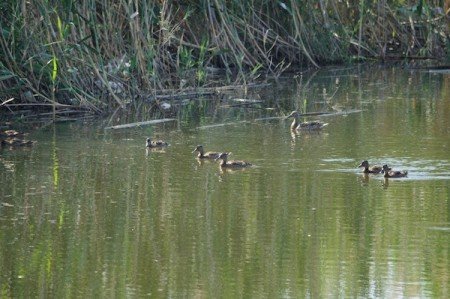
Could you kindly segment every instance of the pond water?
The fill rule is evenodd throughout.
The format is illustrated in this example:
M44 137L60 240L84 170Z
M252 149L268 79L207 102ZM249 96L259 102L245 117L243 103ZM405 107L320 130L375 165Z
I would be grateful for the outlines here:
M220 100L200 99L184 103L179 109L176 121L141 128L105 130L104 126L130 121L124 116L97 122L76 122L44 127L31 131L29 138L38 141L32 148L0 149L0 298L42 297L61 298L74 297L241 298L450 298L450 75L385 67L372 66L323 70L281 79L268 87L229 92ZM340 113L312 117L330 124L321 132L292 134L289 129L290 121L279 117L295 109L305 112L332 111ZM206 150L232 151L231 159L243 159L254 164L252 168L236 171L221 171L217 162L199 162L191 152L197 144L203 144ZM385 180L379 175L364 176L357 167L362 160L409 171L407 178ZM161 151L145 151L146 136L167 140L171 146ZM261 101L247 106L230 98L255 99ZM147 120L140 111L137 121Z

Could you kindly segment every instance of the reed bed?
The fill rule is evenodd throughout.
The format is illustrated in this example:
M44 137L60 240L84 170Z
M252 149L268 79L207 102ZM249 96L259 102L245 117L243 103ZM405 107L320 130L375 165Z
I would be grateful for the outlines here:
M181 0L177 1L99 0L64 1L46 0L4 0L0 5L0 100L0 111L11 111L30 105L36 110L52 111L54 116L66 112L105 113L141 100L155 99L162 94L180 94L185 90L202 92L203 89L226 85L242 85L278 76L289 69L300 67L319 67L323 65L358 61L400 59L427 59L448 60L450 44L449 35L448 1L408 1L341 1L337 0L299 1Z

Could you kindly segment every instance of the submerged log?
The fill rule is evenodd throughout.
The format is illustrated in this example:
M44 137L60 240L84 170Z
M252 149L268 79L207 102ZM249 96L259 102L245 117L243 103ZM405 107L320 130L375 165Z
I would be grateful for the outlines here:
M143 126L150 125L167 122L171 121L175 121L177 119L171 118L163 118L165 119L160 119L147 121L131 123L120 125L105 127L105 129L120 129L138 127Z
M216 93L213 91L199 91L199 92L179 93L179 94L159 95L153 95L146 98L146 101L161 100L181 100L193 98L198 98L198 97L215 95Z
M163 94L149 95L145 97L145 101L164 100L175 100L194 99L205 96L211 96L220 94L222 92L233 90L243 89L248 88L259 88L271 86L271 83L248 83L250 84L237 85L233 85L213 87L209 87L193 89L184 89L183 91L171 90L162 90L161 92L169 94ZM250 101L252 100L247 100L243 99L246 101Z
M261 100L249 99L239 98L235 98L230 100L238 103L247 104L260 104L264 102Z
M235 125L245 123L250 123L247 121L239 121L237 122L223 123L208 125L203 126L199 127L196 128L198 129L207 129L219 127L231 125Z
M363 109L350 109L348 110L343 110L334 112L330 112L330 113L323 115L326 116L331 116L346 115L354 113L359 113L363 111Z
M310 112L299 114L300 117L309 116L329 116L346 115L354 113L358 113L364 111L361 109L348 109L350 110L331 111L324 111L314 112Z

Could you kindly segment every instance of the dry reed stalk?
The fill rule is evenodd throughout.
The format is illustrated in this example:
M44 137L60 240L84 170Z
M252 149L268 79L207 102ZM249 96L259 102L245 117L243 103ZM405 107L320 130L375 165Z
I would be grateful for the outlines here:
M225 84L254 82L262 73L278 76L290 66L308 65L318 67L324 63L350 61L355 54L361 59L379 57L387 59L396 55L404 57L424 57L445 55L445 42L441 36L448 36L448 25L444 16L433 14L439 3L435 1L418 2L428 7L419 10L416 2L407 1L401 4L384 0L376 2L360 1L268 1L208 0L192 1L84 0L78 1L6 0L1 4L7 13L1 18L0 49L4 54L0 58L0 96L25 102L29 100L22 94L31 94L35 101L86 107L96 113L124 105L124 101L152 91L155 95L168 88L209 86L216 83L206 69L219 68L225 69ZM129 66L126 74L109 66L123 56ZM115 94L109 82L124 85L123 94ZM57 68L52 69L51 59L57 62ZM103 90L96 84L97 79L102 82Z

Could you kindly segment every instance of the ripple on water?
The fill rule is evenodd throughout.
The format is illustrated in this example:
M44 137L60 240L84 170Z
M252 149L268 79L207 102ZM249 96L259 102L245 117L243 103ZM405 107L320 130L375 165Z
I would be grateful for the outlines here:
M430 226L432 227L427 227L428 230L439 231L446 232L450 232L450 226L446 227L442 226Z

